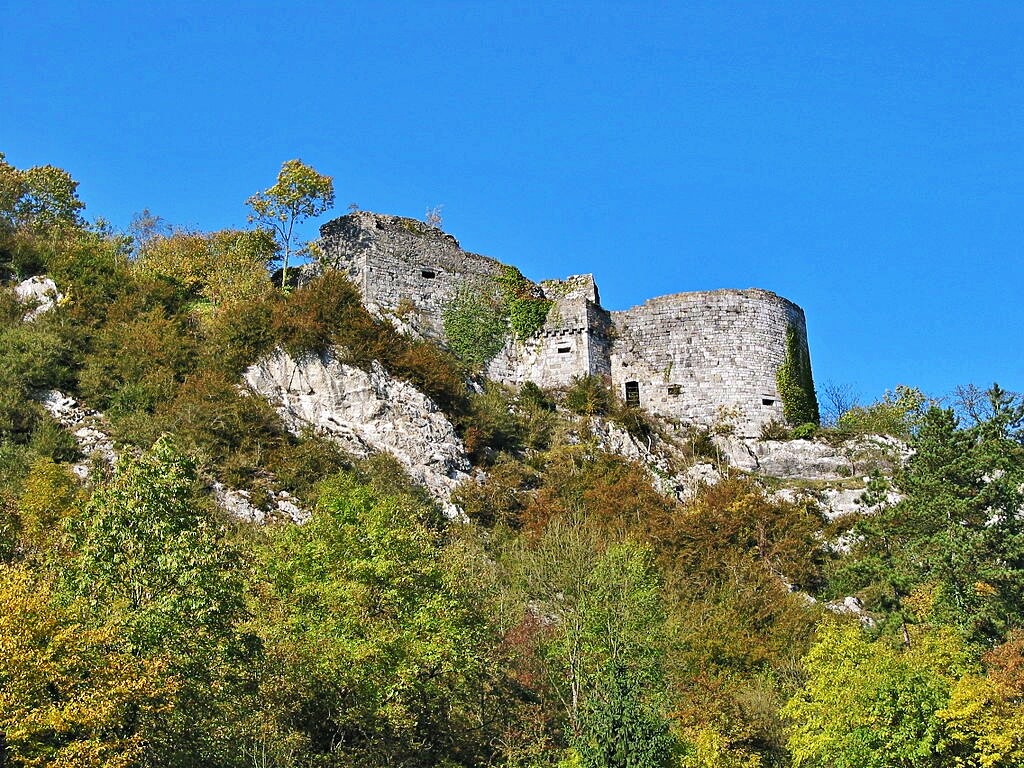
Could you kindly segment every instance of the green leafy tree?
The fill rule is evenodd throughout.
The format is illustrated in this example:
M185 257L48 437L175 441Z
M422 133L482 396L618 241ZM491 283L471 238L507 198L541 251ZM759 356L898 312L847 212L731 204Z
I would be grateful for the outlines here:
M307 525L281 530L265 552L266 583L262 589L263 614L257 626L268 653L262 691L268 708L261 718L274 726L256 734L256 743L295 743L311 765L436 765L445 757L457 764L478 764L482 726L482 656L487 646L483 623L437 535L426 524L435 513L415 495L400 489L374 488L345 473L324 483L313 519ZM396 469L390 466L386 476L394 478Z
M1024 422L1024 405L1019 397L995 387L990 390L991 416L965 428L950 409L932 408L924 413L911 446L915 451L895 481L904 498L855 524L855 548L837 575L835 587L846 592L860 590L870 606L904 628L909 621L924 619L959 628L968 638L993 644L1001 641L1009 630L1024 626L1024 540L1021 515L1024 508L1024 450L1021 427Z
M227 540L225 526L215 518L200 497L194 464L176 450L168 439L160 439L148 453L122 459L113 478L96 492L74 527L75 556L68 575L73 592L93 605L98 620L115 627L135 656L161 662L177 690L166 713L146 723L151 761L162 766L232 765L237 712L233 709L247 678L242 671L255 650L235 630L246 615L243 599L244 570L241 555Z
M32 768L45 766L127 768L139 765L146 749L146 734L140 723L161 714L172 691L162 679L160 662L136 659L124 648L113 625L97 625L91 620L89 606L81 601L57 600L50 585L21 567L0 565L0 764Z
M942 768L952 764L953 750L938 712L948 704L953 683L972 669L962 642L949 631L920 636L910 649L893 646L882 640L870 642L857 626L826 624L820 630L818 639L804 660L807 681L783 710L790 723L789 748L796 768Z
M287 272L291 256L297 252L293 243L295 225L309 218L319 216L331 208L334 202L333 178L318 173L299 159L284 162L273 186L250 197L246 202L252 210L249 220L269 228L274 232L280 248L282 264L282 286L287 286Z
M36 166L23 170L18 170L6 162L4 154L0 152L0 222L6 223L8 227L42 230L58 226L79 226L83 223L79 212L85 207L77 195L78 182L74 181L68 172L50 165Z
M658 765L647 761L644 743L629 741L640 734L662 733L665 721L660 712L664 683L661 666L664 619L658 577L648 550L630 542L605 546L600 532L570 519L559 518L551 521L534 547L521 543L509 562L514 582L518 584L529 613L547 617L550 629L537 646L548 681L563 710L572 745L580 752L586 766L628 765ZM625 762L601 762L616 754ZM661 747L652 747L655 755L662 755Z
M838 417L836 426L841 430L864 434L877 434L890 435L903 439L910 439L919 425L923 414L929 405L928 400L919 389L898 385L893 392L887 391L880 401L866 406L850 406Z
M196 470L192 461L178 452L168 438L161 438L147 454L121 460L114 478L95 493L84 515L77 522L77 566L74 573L77 590L121 617L134 646L142 653L217 641L229 635L233 622L242 615L242 559L225 541L226 530L199 501Z

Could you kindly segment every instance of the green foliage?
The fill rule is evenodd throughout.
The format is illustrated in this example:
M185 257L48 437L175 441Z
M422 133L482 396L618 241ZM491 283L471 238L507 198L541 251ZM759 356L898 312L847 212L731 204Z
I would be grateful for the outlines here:
M536 288L514 267L503 265L492 286L486 282L460 288L444 308L442 316L446 338L449 346L458 357L480 368L502 349L510 332L515 339L529 338L543 326L552 302L537 293Z
M56 599L50 585L24 568L0 565L0 737L0 753L5 765L39 768L46 766L129 768L138 765L146 750L146 735L139 725L160 711L169 690L159 679L159 664L134 658L120 645L115 629L109 625L95 627L89 616L89 605Z
M845 411L840 417L837 424L838 429L857 434L874 434L889 435L903 439L909 439L918 427L929 402L919 389L898 385L894 392L886 391L881 400L868 406L854 406Z
M529 338L543 326L553 302L536 293L535 287L515 267L504 265L496 279L507 307L509 327L516 339Z
M209 235L183 232L149 238L140 246L134 266L135 272L144 277L168 278L179 283L187 294L206 303L215 310L239 302L244 302L264 296L271 287L266 267L277 247L266 231L224 230Z
M114 478L96 492L81 518L75 522L76 565L70 574L76 591L104 608L107 615L123 622L133 647L144 653L173 648L179 651L199 643L215 643L225 638L242 610L240 556L224 543L225 529L199 501L195 465L176 450L168 440L162 439L146 454L121 460Z
M443 309L442 316L445 334L448 345L459 358L477 367L481 367L504 347L508 325L506 308L497 292L481 287L464 286L459 289L453 298Z
M1010 630L1024 626L1024 539L1020 536L1024 482L1024 453L1020 432L1024 411L1020 399L994 387L990 392L994 409L990 419L962 428L952 411L933 407L924 413L910 445L914 452L895 480L903 499L856 523L853 530L856 545L835 579L835 589L860 590L868 605L899 626L922 619L957 628L968 638L987 643L1000 642Z
M442 760L470 760L480 745L475 744L471 724L478 719L481 653L486 646L476 611L465 599L436 536L423 522L433 514L415 498L402 493L375 492L348 475L338 475L321 488L316 514L308 525L281 530L264 557L268 576L266 609L271 612L261 626L272 672L265 682L267 695L298 716L279 715L278 730L304 744L308 760L345 764L434 765Z
M333 178L320 174L299 159L283 162L275 184L266 190L250 197L246 202L253 211L248 220L269 228L274 234L280 247L282 266L282 286L288 285L288 269L290 258L295 251L293 244L294 226L309 218L319 216L331 208L334 202Z
M949 766L955 756L937 713L948 703L952 681L969 669L965 650L953 635L940 633L921 637L908 649L893 648L882 641L869 642L855 626L823 625L817 641L804 660L808 680L783 710L791 725L789 744L795 766L830 768L905 768L921 766Z
M807 422L797 426L792 429L791 435L793 439L811 439L819 430L818 424L811 422Z
M609 664L601 677L593 700L589 703L583 718L582 733L578 740L581 764L587 768L663 768L670 765L673 754L673 741L669 733L667 720L643 702L644 681L635 680L622 664Z
M817 399L815 394L808 348L805 341L797 332L796 328L789 326L786 335L786 356L776 375L778 391L783 404L783 413L786 420L790 425L801 425L807 423L819 424L820 420Z
M12 228L24 228L40 231L62 226L78 227L82 224L80 212L85 206L77 197L77 184L65 170L48 165L31 167L25 170L15 169L6 162L4 154L0 151L0 225Z
M612 411L615 405L615 398L605 378L598 375L590 375L581 377L574 377L565 394L563 403L566 408L575 413L586 416L607 415Z

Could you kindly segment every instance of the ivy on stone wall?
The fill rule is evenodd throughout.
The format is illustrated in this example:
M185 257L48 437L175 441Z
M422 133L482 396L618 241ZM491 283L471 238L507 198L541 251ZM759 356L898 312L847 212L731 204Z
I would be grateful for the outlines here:
M517 339L525 339L537 332L544 324L553 302L536 294L534 287L515 267L504 266L492 284L464 285L442 310L442 320L449 348L464 361L481 366L501 350L510 332Z
M796 426L808 423L820 424L819 410L814 388L808 348L806 343L791 324L787 329L786 338L786 356L776 375L778 392L782 401L784 418L791 425Z
M503 348L508 331L508 313L506 304L498 291L492 291L484 287L467 285L462 287L443 309L442 320L449 348L459 358L474 365L482 366Z
M509 326L515 338L524 339L533 335L543 326L553 302L541 296L536 295L533 284L524 277L519 270L511 266L503 266L496 280L505 300L508 312Z

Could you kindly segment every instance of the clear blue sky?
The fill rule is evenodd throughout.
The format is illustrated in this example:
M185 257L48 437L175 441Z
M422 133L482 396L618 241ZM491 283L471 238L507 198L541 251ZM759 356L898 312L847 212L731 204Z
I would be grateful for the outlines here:
M900 382L939 396L966 382L1024 390L1022 237L1024 221L1024 3L578 2L141 3L5 2L0 25L0 149L16 167L52 163L72 172L90 214L124 227L145 206L173 223L207 229L245 225L245 197L271 184L282 161L298 157L335 178L338 216L351 201L365 209L421 217L429 206L443 204L444 224L467 248L517 265L532 279L593 271L609 308L624 308L658 294L729 287L765 287L798 302L807 314L816 379L852 385L868 401Z

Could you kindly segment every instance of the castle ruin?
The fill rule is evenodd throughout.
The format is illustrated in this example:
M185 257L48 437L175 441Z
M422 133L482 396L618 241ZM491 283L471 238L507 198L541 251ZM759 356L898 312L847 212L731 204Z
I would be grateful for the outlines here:
M606 378L625 402L682 424L731 423L740 435L756 436L768 421L784 422L782 397L777 383L777 373L795 344L807 356L805 315L799 306L771 292L759 289L688 292L658 297L623 312L603 309L596 284L591 274L531 284L536 293L552 302L543 326L526 339L508 338L503 348L487 362L484 371L490 378L516 386L530 380L542 387L565 387L577 377L597 374ZM494 283L507 267L492 258L463 251L454 237L414 219L357 211L322 226L320 244L325 264L346 272L358 287L368 308L378 314L397 316L424 336L445 340L443 313L459 292Z

